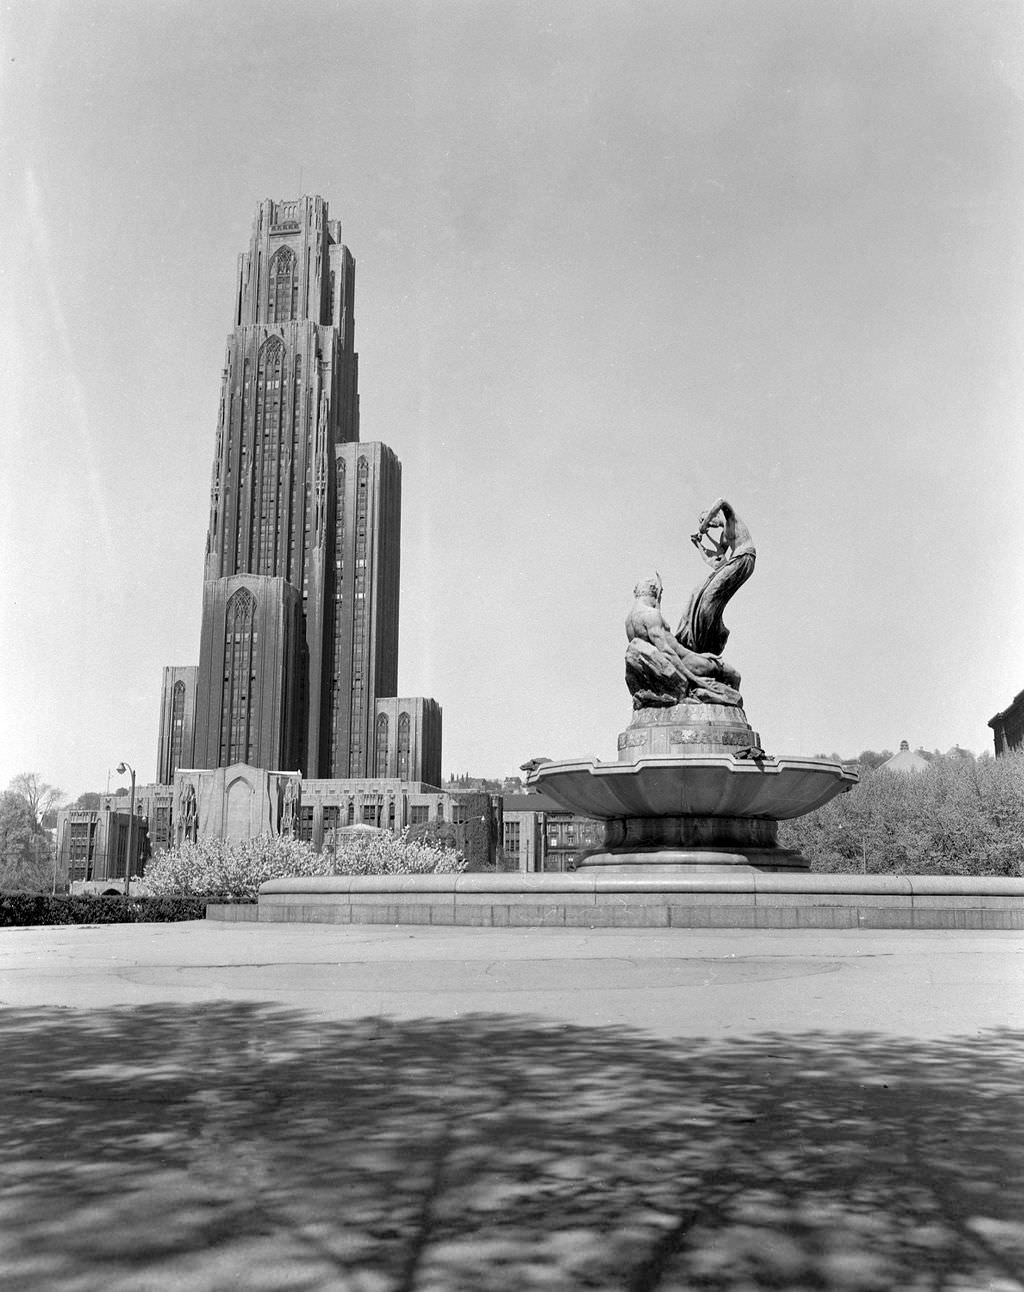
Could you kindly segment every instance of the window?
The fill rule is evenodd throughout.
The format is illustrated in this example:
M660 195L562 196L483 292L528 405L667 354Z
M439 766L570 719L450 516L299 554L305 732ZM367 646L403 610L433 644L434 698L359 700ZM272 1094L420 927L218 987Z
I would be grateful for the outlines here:
M70 856L72 860L87 859L92 856L92 847L95 824L88 822L72 823L70 827Z
M154 846L161 849L170 845L170 807L169 803L157 804L154 808L153 819L150 831L151 840Z
M381 777L387 776L388 756L388 740L389 722L387 713L379 713L376 720L376 776Z
M314 810L312 805L300 805L298 826L300 839L308 842L312 841L313 835L313 814Z
M180 764L181 760L184 725L184 712L186 693L186 688L184 682L180 680L175 683L172 693L171 718L171 737L170 764L168 770L169 782L173 781L174 773Z
M289 247L281 246L271 259L269 275L267 317L269 322L293 321L297 317L298 295L298 276L296 268L296 257Z
M453 824L466 824L469 820L469 811L467 805L463 802L456 801L452 805L451 820Z
M397 773L400 780L407 781L411 779L410 770L410 715L406 712L402 712L399 717L398 728L397 753Z
M251 724L252 706L250 698L250 683L254 676L254 653L257 637L254 626L256 600L247 588L239 588L227 603L223 674L225 679L222 700L220 736L220 766L227 766L235 762L255 762L255 727Z
M429 819L429 807L426 805L412 805L410 808L410 824L414 826L427 824Z
M257 364L255 431L256 437L252 484L254 509L247 568L251 572L272 575L278 573L276 566L277 546L275 539L281 528L282 506L279 465L285 419L282 391L285 362L285 349L280 337L270 336L260 349Z
M380 813L380 805L376 803L371 803L367 802L362 805L362 820L364 824L377 826Z
M520 821L504 821L503 826L503 849L507 855L518 857L520 850Z

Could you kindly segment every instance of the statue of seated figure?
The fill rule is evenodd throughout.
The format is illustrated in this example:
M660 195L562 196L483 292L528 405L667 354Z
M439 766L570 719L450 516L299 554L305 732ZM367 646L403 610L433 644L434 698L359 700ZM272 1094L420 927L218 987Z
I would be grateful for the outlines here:
M636 584L634 591L635 601L626 619L626 631L629 644L626 653L626 680L636 709L659 706L670 706L687 701L742 706L739 673L715 654L696 652L683 645L673 634L661 608L663 586L660 577L656 574Z

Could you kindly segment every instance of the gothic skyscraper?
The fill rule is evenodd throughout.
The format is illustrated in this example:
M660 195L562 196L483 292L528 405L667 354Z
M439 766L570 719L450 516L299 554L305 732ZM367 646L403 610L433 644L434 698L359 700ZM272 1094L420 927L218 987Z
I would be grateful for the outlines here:
M397 696L401 466L386 445L359 443L359 404L354 336L354 261L322 197L303 197L293 202L262 201L254 219L249 249L239 257L233 331L228 340L217 424L206 551L200 660L196 682L194 768L217 768L239 763L301 771L306 778L374 777L378 758L377 700ZM437 722L437 775L440 767L440 711L431 700Z

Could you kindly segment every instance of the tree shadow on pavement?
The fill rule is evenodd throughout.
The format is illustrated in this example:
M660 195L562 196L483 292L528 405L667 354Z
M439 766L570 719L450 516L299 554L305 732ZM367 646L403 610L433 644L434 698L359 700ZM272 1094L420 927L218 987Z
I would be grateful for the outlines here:
M926 1042L855 1033L766 1034L738 1041L668 1041L618 1027L561 1026L531 1018L480 1014L451 1020L333 1022L279 1007L224 1003L100 1010L12 1009L0 1015L4 1122L0 1208L0 1284L19 1289L352 1289L356 1292L521 1292L525 1289L720 1290L1015 1289L1024 1287L1023 1033L996 1031L957 1041Z

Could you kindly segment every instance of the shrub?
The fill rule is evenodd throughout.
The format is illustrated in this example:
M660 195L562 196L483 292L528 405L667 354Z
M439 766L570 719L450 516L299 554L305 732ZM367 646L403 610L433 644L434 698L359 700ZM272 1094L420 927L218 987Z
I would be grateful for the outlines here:
M255 898L262 883L275 878L322 876L334 874L370 875L389 874L450 873L465 870L465 861L457 851L409 838L407 832L397 837L386 832L361 832L350 834L342 833L333 852L317 852L309 842L273 836L263 836L238 843L208 838L182 845L150 861L144 877L135 885L139 893L154 896L189 896Z
M141 922L172 922L201 919L205 916L206 900L194 898L105 897L90 895L55 895L32 892L0 892L0 927Z
M915 774L862 770L862 780L853 790L806 817L780 824L780 844L797 848L810 860L813 870L827 872L905 873L1024 877L1024 755L1013 755L996 759L935 758L927 769Z
M490 794L485 792L460 792L458 798L465 820L459 822L431 821L411 827L407 833L409 839L455 850L461 853L466 860L466 869L476 872L493 871L496 867L497 832L495 815L492 810Z

